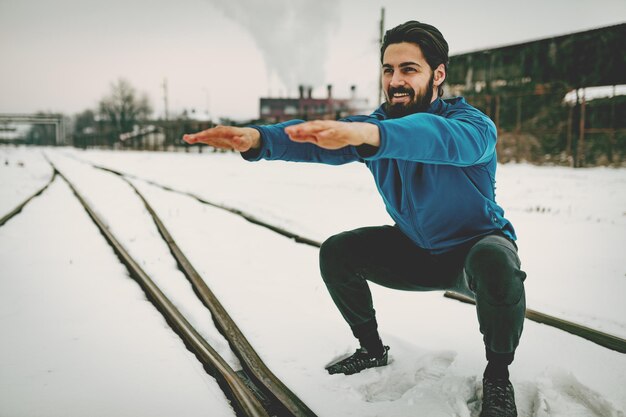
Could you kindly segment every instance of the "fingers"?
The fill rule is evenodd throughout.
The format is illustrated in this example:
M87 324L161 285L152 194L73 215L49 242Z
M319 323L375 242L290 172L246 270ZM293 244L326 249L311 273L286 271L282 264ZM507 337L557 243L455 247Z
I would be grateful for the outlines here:
M308 142L317 143L317 139L315 135L311 135L291 134L293 135L289 135L290 140L294 141L295 142L302 142L300 143Z
M315 121L307 122L285 128L286 133L292 141L302 143L307 142L312 143L320 147L328 149L339 149L348 145L347 138L345 134L344 135L346 126L340 121Z
M310 136L314 136L318 133L327 129L331 128L335 122L333 121L324 121L318 120L316 121L306 122L299 124L290 126L284 129L289 136L294 138Z
M325 130L329 129L328 121L310 121L312 122L307 122L285 128L286 133L293 142L310 142L315 144L319 144L319 138L324 136L320 136Z
M338 136L338 133L336 129L331 127L327 129L319 131L317 135L320 139L324 139L323 140L332 138Z
M200 143L224 149L237 149L243 146L244 140L243 136L241 134L240 129L227 126L218 126L203 131L192 134L185 134L182 139L189 144L195 144Z
M295 134L289 137L293 142L308 142L316 144L321 145L328 142L332 142L334 143L341 140L341 138L338 138L334 129L328 129L319 131L313 134Z
M191 134L185 134L182 139L189 144L193 144L197 142L197 137Z
M224 137L228 135L227 131L224 126L219 126L212 128L199 132L192 134L185 134L182 139L189 143L196 143L201 142L206 139Z

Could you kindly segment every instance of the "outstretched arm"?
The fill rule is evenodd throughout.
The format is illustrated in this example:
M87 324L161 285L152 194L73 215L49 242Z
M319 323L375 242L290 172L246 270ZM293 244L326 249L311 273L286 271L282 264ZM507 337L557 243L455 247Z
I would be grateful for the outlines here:
M201 143L222 149L233 150L241 152L245 152L251 149L259 149L261 146L261 136L258 130L251 128L244 128L228 126L219 126L192 134L187 134L182 137L184 141L191 144Z
M349 122L322 120L318 120L285 127L285 132L292 141L304 143L309 142L326 149L333 150L340 149L347 146L358 146L366 144L376 147L380 146L379 128L375 125L370 123L356 122Z
M285 131L291 141L298 142L308 142L322 148L331 149L338 149L353 145L363 160L386 159L398 159L426 163L459 166L469 166L488 162L494 157L497 132L494 123L476 110L466 110L457 112L447 117L426 113L418 113L395 119L379 120L371 118L364 122L356 122L314 121L287 127Z
M293 120L279 124L239 128L240 127L218 126L193 134L184 135L183 140L190 144L200 143L223 149L239 151L246 160L253 161L262 159L269 160L279 160L303 162L315 162L336 165L361 160L354 148L344 145L326 149L318 144L306 143L306 140L292 141L288 136L286 129L293 126L304 124L301 120ZM322 126L314 124L316 130L320 130ZM339 123L344 126L351 123ZM324 121L310 123L325 123ZM338 132L344 132L340 128Z

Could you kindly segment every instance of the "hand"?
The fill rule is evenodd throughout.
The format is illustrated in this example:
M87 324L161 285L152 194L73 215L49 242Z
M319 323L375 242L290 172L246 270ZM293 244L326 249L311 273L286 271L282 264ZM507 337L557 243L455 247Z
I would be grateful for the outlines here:
M201 143L222 149L233 150L243 152L253 149L258 149L261 145L260 132L252 128L243 128L227 126L218 126L193 134L187 134L182 137L184 141L191 144Z
M378 127L374 124L358 122L344 122L324 120L318 120L316 121L306 122L285 128L286 133L292 141L299 142L309 142L323 148L333 150L342 148L349 145L356 146L367 144L378 147L380 144L380 139Z

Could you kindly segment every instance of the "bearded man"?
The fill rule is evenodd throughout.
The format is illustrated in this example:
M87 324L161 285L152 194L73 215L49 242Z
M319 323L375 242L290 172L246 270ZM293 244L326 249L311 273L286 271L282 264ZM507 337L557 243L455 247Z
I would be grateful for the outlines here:
M367 227L341 233L326 240L320 250L320 271L331 297L360 345L354 354L327 367L329 373L353 374L368 368L387 365L389 347L384 345L380 337L368 282L407 291L455 290L475 298L480 330L484 340L487 363L483 376L482 417L517 417L513 388L508 371L521 336L525 312L524 272L520 268L514 229L495 200L496 143L497 133L494 122L460 97L442 99L448 63L448 45L438 28L416 21L409 21L386 32L381 49L382 81L387 101L370 116L353 116L337 121L291 121L274 125L239 128L221 126L183 137L189 143L200 143L240 151L246 160L280 160L323 163L337 165L356 161L364 163L372 174L394 226ZM406 319L417 324L419 317Z

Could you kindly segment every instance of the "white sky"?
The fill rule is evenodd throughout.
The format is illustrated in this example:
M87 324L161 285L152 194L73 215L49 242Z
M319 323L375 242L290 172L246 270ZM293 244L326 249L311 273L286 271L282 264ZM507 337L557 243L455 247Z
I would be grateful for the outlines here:
M73 114L97 106L98 100L108 92L111 83L119 77L127 78L139 91L147 93L157 114L164 110L162 83L167 77L170 114L193 108L200 112L209 111L212 117L253 118L258 116L258 99L262 96L296 96L298 83L313 84L315 96L326 96L326 83L333 83L335 97L348 97L350 84L356 85L359 95L369 98L372 107L377 97L378 56L377 39L381 6L386 8L385 29L412 19L431 23L440 29L450 44L451 54L515 43L626 22L626 3L622 0L563 0L511 2L493 0L430 2L410 0L365 1L351 0L255 0L108 0L0 0L0 113L51 111Z

